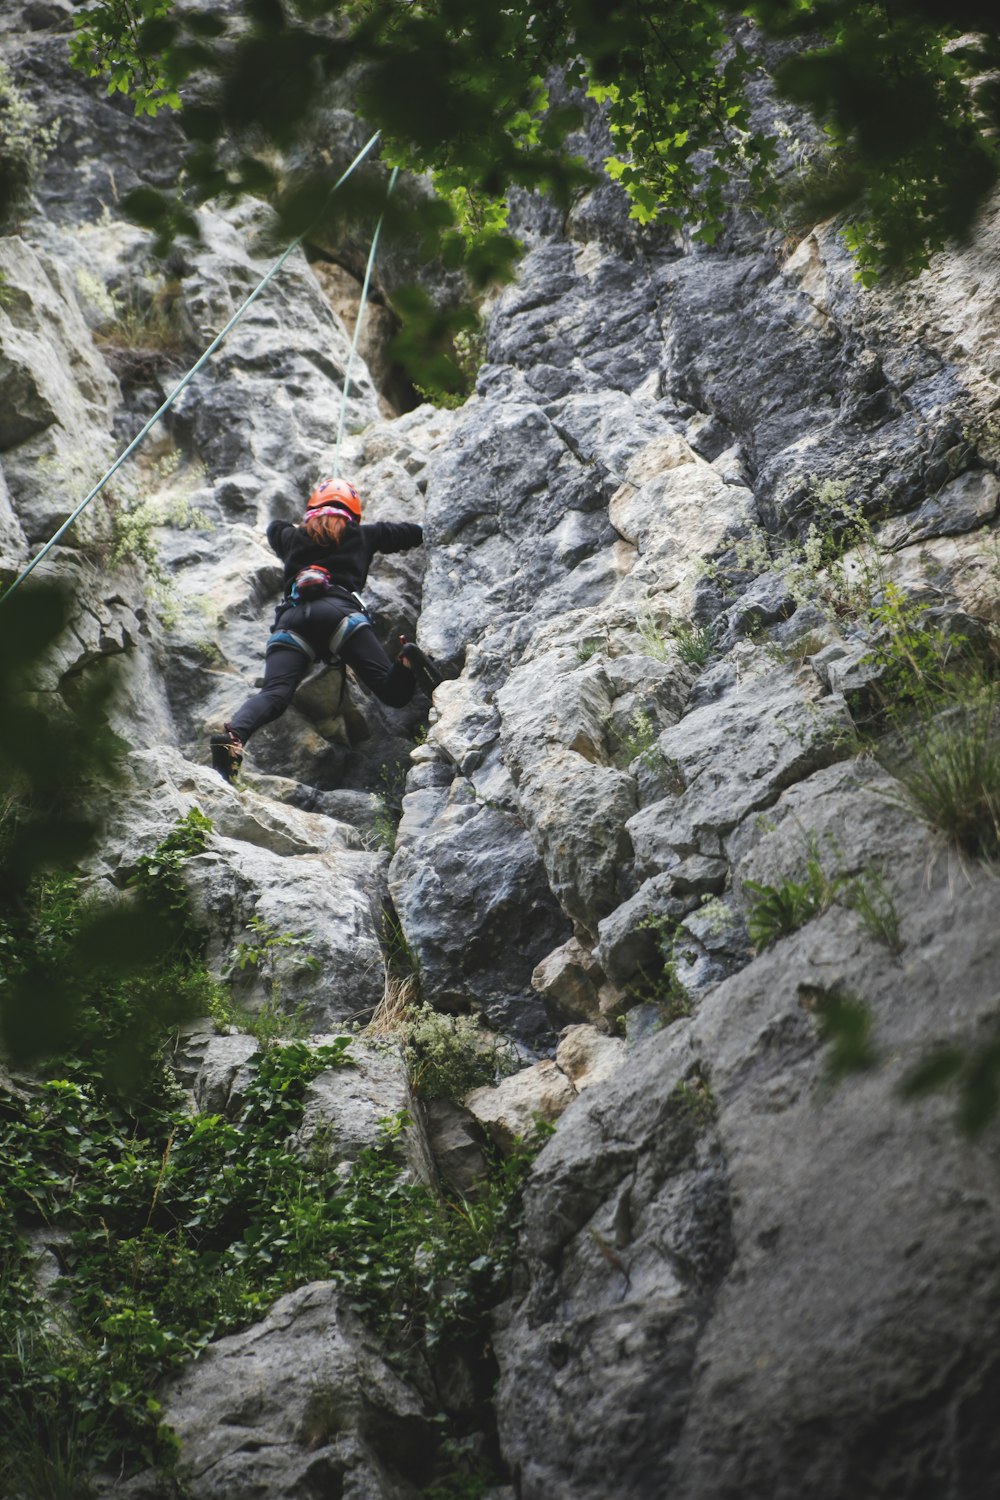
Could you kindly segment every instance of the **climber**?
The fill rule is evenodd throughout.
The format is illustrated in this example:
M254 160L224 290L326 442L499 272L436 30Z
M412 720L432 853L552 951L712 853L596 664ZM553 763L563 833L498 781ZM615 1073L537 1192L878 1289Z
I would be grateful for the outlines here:
M285 596L279 604L265 652L264 682L260 691L246 700L233 717L210 741L212 765L230 783L239 771L246 742L257 729L279 717L287 709L299 684L316 660L344 662L387 705L400 708L409 702L418 686L430 694L441 679L433 662L416 646L400 635L401 648L394 662L385 654L357 592L364 584L375 554L406 551L423 543L422 527L406 522L361 523L362 504L356 487L342 478L323 479L311 493L301 526L275 519L267 526L267 540L284 564Z

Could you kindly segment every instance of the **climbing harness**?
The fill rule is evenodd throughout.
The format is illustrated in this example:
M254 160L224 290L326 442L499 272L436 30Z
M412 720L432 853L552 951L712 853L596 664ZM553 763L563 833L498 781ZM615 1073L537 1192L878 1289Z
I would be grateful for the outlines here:
M342 647L359 628L372 627L372 620L367 611L361 609L350 614L339 622L324 650L324 658L334 665L338 663ZM300 633L286 628L280 628L273 631L266 642L265 655L277 646L288 646L301 651L309 658L310 663L314 662L319 654Z
M102 477L0 597L0 605L25 581L139 445L155 424L170 408L177 398L241 319L255 300L260 296L294 251L299 248L311 230L312 225L293 240L192 367L174 387L161 405ZM345 419L347 395L378 240L385 212L377 222L365 275L350 353L342 391L334 470L338 467ZM331 188L329 198L339 189L378 141L381 132L377 130ZM399 168L392 169L387 196L392 192Z
M317 658L317 653L304 637L293 631L285 629L273 631L268 638L265 648L265 656L274 648L281 646L288 646L303 652L312 664Z
M347 616L338 626L331 637L327 649L331 660L336 661L344 645L357 630L364 627L371 627L372 622L367 613L363 611L357 611Z

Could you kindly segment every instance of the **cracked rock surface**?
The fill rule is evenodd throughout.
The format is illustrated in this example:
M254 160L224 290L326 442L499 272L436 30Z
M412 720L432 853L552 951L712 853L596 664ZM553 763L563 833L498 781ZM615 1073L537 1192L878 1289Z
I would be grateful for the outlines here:
M215 829L185 873L219 970L256 918L303 939L319 970L283 957L282 997L319 1035L369 1017L384 992L387 912L411 950L430 1006L478 1014L517 1041L523 1067L468 1107L507 1148L538 1113L557 1123L529 1176L518 1264L495 1327L497 1433L514 1500L860 1500L992 1500L1000 1471L996 1123L974 1142L956 1133L952 1094L904 1103L901 1081L934 1046L989 1044L1000 1021L996 867L959 856L900 802L898 780L861 736L881 732L872 615L825 566L805 567L812 527L836 529L841 503L861 507L883 547L879 582L981 644L1000 620L996 346L998 213L986 212L974 245L943 256L909 287L861 291L835 225L818 225L793 249L740 212L712 249L634 226L609 184L560 217L550 205L519 195L511 217L526 246L516 282L493 299L476 392L455 412L400 400L379 334L351 389L342 465L365 497L367 518L420 521L426 547L377 562L368 591L383 642L411 633L449 674L433 697L393 711L329 668L316 669L287 714L252 740L239 790L208 769L207 739L257 680L281 575L263 535L270 518L296 518L313 482L332 465L355 284L328 244L300 250L122 478L38 571L70 581L80 606L38 692L71 702L81 676L114 682L113 729L126 744L125 779L89 878L115 888L194 805ZM60 135L23 220L0 244L0 567L12 577L203 348L272 260L273 216L264 203L199 208L200 243L174 252L172 340L130 347L108 311L133 294L147 310L168 290L146 235L120 219L116 193L172 179L181 138L168 120L134 122L63 66L63 7L36 28L18 4L0 22L0 52ZM212 1345L167 1394L190 1500L418 1496L429 1414L328 1284L285 1296L260 1324ZM755 886L801 881L811 852L838 881L880 878L899 923L890 945L842 898L756 952L750 938ZM409 1092L397 1061L373 1052L356 1076L322 1075L310 1089L308 1128L333 1129L348 1163ZM247 1037L188 1037L181 1075L206 1108L238 1110ZM483 1157L468 1118L452 1104L431 1111L418 1169L474 1185ZM868 1010L875 1063L834 1083L824 1015L847 997ZM139 556L115 556L116 518L141 500L169 593L159 591ZM607 154L596 117L579 148Z

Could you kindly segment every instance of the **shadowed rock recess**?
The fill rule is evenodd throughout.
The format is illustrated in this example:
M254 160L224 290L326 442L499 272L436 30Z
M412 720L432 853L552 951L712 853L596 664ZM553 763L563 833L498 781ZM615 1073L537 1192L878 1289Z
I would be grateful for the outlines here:
M907 287L861 292L835 229L819 225L794 247L739 213L712 250L632 227L615 189L602 187L562 219L543 202L519 197L511 217L525 247L516 282L493 299L478 389L459 410L395 410L383 348L354 370L342 464L366 500L366 518L421 521L425 548L376 562L368 592L384 642L409 633L451 673L433 697L394 711L320 667L284 718L253 739L239 791L207 768L207 738L257 680L281 572L263 537L271 517L296 518L312 481L331 468L349 341L349 282L297 253L145 446L40 570L73 583L79 609L43 692L66 693L79 673L110 675L129 778L94 865L115 886L195 804L215 829L185 872L218 965L255 918L306 938L319 970L286 966L284 995L320 1035L370 1015L383 993L387 911L414 954L425 1001L448 1013L477 1012L517 1043L522 1071L468 1104L501 1148L538 1113L559 1123L531 1169L513 1289L496 1314L495 1424L516 1500L987 1499L1000 1484L997 1125L970 1141L956 1130L953 1094L904 1102L900 1082L935 1045L990 1041L1000 1018L997 867L957 853L901 802L885 734L894 600L932 607L942 628L986 643L1000 618L997 450L1000 219ZM0 558L6 578L28 559L264 273L278 251L266 205L200 209L201 240L160 260L115 206L129 186L172 180L182 140L170 119L142 122L64 69L66 3L8 7L1 56L59 137L23 217L0 237ZM257 1327L214 1343L165 1396L191 1500L418 1495L421 1402L326 1282L284 1297ZM761 887L803 880L811 857L843 894L851 878L878 884L899 928L888 940L847 896L818 902L769 946L752 923ZM312 1104L349 1159L408 1096L405 1081L375 1052L353 1080L358 1100ZM181 1075L210 1108L227 1109L253 1041L202 1034L189 1041ZM830 999L867 1007L875 1059L868 1070L831 1077ZM120 513L141 501L165 584L134 554L115 557ZM320 1377L339 1403L335 1436L315 1437L309 1405ZM330 148L345 156L366 137L355 121L331 115ZM851 559L836 560L836 538L855 511L869 520ZM393 852L383 834L402 801Z

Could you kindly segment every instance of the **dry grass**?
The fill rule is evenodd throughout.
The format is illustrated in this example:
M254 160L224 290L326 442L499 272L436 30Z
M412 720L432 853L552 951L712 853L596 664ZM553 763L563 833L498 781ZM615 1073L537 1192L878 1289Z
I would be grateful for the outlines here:
M419 1003L419 981L415 975L396 976L386 972L383 995L362 1035L367 1038L376 1039L399 1038L407 1029L407 1025Z

